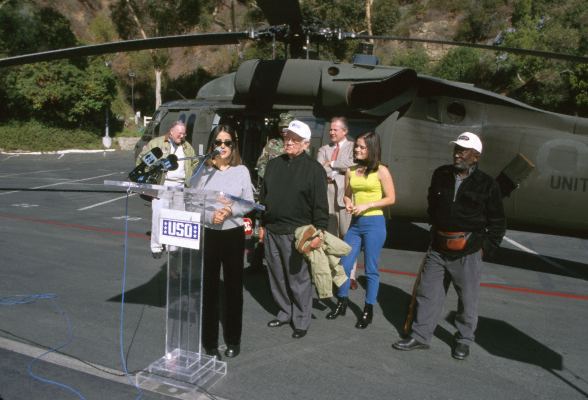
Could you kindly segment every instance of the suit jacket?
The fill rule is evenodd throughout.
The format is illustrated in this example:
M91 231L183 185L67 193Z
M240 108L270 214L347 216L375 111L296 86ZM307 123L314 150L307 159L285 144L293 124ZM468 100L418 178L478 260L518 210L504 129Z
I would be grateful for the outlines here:
M333 162L333 167L329 166L323 166L326 172L328 177L333 178L335 187L337 204L341 207L344 207L343 199L345 190L345 176L346 170L354 164L353 159L353 154L354 142L347 139L340 147L337 160ZM317 156L317 160L322 166L326 161L330 161L335 148L335 143L330 143L319 148Z

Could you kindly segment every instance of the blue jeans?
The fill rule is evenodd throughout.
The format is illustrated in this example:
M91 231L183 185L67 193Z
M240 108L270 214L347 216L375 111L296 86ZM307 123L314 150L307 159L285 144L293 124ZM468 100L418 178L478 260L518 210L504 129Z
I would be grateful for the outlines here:
M386 225L384 216L380 215L374 216L366 216L354 217L343 240L353 248L348 255L341 258L341 263L348 277L349 277L354 264L361 250L363 243L365 260L365 272L367 280L366 298L365 304L375 304L377 297L379 286L379 276L378 265L380 254L386 239ZM348 297L350 282L348 279L338 290L338 297Z

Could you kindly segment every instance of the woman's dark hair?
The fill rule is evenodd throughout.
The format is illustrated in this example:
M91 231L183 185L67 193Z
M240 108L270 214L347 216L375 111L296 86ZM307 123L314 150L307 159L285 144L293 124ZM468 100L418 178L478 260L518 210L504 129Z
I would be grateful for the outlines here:
M232 125L226 124L220 124L213 130L213 134L211 136L211 140L209 145L208 152L209 153L213 151L215 147L215 142L220 132L225 132L230 135L232 143L231 150L231 155L228 161L230 166L236 166L241 164L241 159L239 151L238 140L237 132ZM207 161L207 166L213 166L212 158Z
M367 149L367 158L364 160L358 160L354 158L354 160L357 164L362 165L366 167L365 175L366 177L372 172L378 170L379 165L381 162L381 150L380 139L378 135L374 132L368 132L358 136L356 139L356 144L358 139L362 138L365 142Z

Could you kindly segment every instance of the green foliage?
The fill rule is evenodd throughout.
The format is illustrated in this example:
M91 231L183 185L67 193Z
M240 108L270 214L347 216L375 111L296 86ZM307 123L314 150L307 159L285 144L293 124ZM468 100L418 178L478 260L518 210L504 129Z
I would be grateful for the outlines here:
M57 126L65 126L90 127L102 125L104 109L108 104L114 91L114 81L112 75L100 60L91 61L84 60L64 60L47 63L38 63L7 69L0 71L0 116L1 120L16 119L25 120L35 118ZM0 52L9 55L25 52L36 52L50 49L76 46L77 42L71 30L67 19L52 9L48 8L36 9L31 2L25 1L21 3L12 0L4 3L0 10L0 45L4 46Z
M94 60L85 68L81 68L67 61L61 61L39 63L12 69L6 75L3 80L6 85L5 101L9 116L13 118L25 119L34 118L60 126L80 126L89 127L101 125L103 120L102 116L106 105L111 101L115 86L114 79L111 72L101 60Z
M148 37L164 36L183 33L195 27L203 15L207 13L211 13L214 5L214 1L192 0L172 0L164 1L142 0L118 0L111 3L110 9L113 21L121 37L128 39L140 37L140 29L144 31ZM135 20L134 15L139 20L140 27Z
M103 43L110 42L116 40L117 36L116 29L112 21L109 17L105 12L101 12L92 20L88 27L89 30L94 40L99 43Z
M70 29L68 20L57 12L50 8L36 9L33 3L26 1L9 0L0 6L0 52L8 56L46 50L76 46L77 41Z
M0 148L4 151L13 151L17 150L28 151L53 151L65 149L97 149L102 148L101 139L100 135L92 132L78 129L74 130L70 130L52 127L35 121L28 122L14 122L0 125Z
M394 51L389 63L392 65L405 67L415 69L417 72L424 73L428 71L429 58L426 51L422 45L416 45L412 48L402 49L398 49Z
M566 77L570 86L570 92L576 107L575 112L580 115L588 116L588 64L577 64L573 66L572 70L564 70L561 74Z
M511 20L512 25L516 25L525 18L532 15L532 6L533 0L516 0L513 4L513 10Z
M329 27L335 29L341 29L345 31L361 32L366 30L365 13L365 6L364 2L352 0L308 0L301 4L301 7L304 20L322 27ZM321 44L321 55L326 58L341 60L348 60L355 51L356 45L351 41L334 41Z
M475 83L479 81L481 75L486 73L481 62L482 56L482 52L478 49L462 47L458 47L449 51L438 64L433 71L434 75L445 79L471 83Z
M396 0L375 0L372 9L372 30L374 35L382 35L391 34L396 24L400 18L400 13L398 4Z
M477 42L488 38L494 36L503 24L501 18L499 18L499 7L501 4L501 0L483 0L481 1L472 1L466 9L464 18L460 26L455 39L459 41L473 42Z
M429 8L441 11L453 13L459 12L467 8L469 4L469 0L430 0L428 3Z

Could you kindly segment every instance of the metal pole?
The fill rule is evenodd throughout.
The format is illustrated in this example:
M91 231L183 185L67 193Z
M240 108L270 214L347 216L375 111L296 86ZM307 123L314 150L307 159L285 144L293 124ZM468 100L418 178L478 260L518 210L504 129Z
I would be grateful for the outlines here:
M102 139L103 144L105 148L110 148L112 144L112 140L110 136L109 135L109 104L106 104L105 111L105 135ZM112 64L109 60L105 62L106 67L110 69Z
M133 71L130 71L128 75L130 77L131 81L131 98L132 106L133 118L135 117L135 113L134 94L134 79L136 75Z

